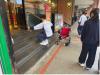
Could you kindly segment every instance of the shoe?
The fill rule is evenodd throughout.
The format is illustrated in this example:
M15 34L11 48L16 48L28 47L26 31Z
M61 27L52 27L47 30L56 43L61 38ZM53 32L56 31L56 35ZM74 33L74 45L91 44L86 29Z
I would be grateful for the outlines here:
M42 45L48 45L48 40L47 39L43 41L39 44Z
M90 70L92 68L85 67L84 69L86 70Z
M45 41L44 39L44 44L47 45L48 43L48 39L46 39Z
M44 41L43 41L39 44L41 45L45 45Z
M78 35L78 38L81 38L81 35Z
M77 63L82 67L84 67L86 65L83 63Z

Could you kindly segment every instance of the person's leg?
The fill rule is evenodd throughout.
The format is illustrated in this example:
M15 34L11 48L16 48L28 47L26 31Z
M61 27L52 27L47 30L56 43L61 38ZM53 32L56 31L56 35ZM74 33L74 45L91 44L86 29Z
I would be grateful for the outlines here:
M81 37L82 29L83 26L78 26L78 37L80 38Z
M43 33L41 38L42 40L43 41L39 44L43 45L47 45L48 43L48 36L47 38L46 34Z
M61 38L60 34L57 38L56 44L58 45L61 39Z
M68 46L69 45L71 40L70 36L66 38L65 42L65 46Z
M88 45L89 50L89 54L86 62L86 66L87 68L91 68L94 62L97 49L97 45Z
M80 64L84 64L85 63L88 51L87 45L85 44L82 45L82 50L80 55L79 58L79 62Z
M45 43L48 44L49 43L47 38L46 40L45 38Z
M49 37L44 37L46 38L42 41L43 42L39 44L43 45L48 45L49 43L48 38L49 40Z
M79 36L80 34L80 24L77 29L78 33Z
M80 36L82 34L83 26L80 26Z

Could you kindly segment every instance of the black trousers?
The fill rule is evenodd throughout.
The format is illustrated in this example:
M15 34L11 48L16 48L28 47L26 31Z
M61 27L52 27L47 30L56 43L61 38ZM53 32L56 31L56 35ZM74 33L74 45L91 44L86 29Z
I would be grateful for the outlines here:
M80 26L80 24L77 29L79 35L81 35L83 27L84 26Z
M98 45L96 44L92 45L88 44L84 44L82 45L82 49L79 59L79 63L85 63L86 60L86 67L91 68L94 62L97 48ZM88 58L87 56L88 54ZM87 57L87 61L86 59Z

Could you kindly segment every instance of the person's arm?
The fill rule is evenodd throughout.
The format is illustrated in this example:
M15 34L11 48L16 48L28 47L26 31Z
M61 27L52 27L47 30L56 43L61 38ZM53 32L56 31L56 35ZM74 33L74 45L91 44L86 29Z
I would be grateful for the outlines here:
M87 31L88 33L88 21L86 21L83 27L83 29L81 35L81 41L85 41L84 40L86 36Z
M80 24L82 20L82 16L81 16L78 22Z
M41 23L39 24L35 26L34 25L34 30L42 29L43 27L43 23Z

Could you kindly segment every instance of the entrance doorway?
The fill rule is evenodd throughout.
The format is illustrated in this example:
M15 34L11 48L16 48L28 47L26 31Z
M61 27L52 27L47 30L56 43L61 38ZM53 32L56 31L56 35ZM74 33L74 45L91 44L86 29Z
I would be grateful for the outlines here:
M24 1L23 0L19 0L19 2L18 4L18 0L5 0L6 7L7 11L6 9L8 18L10 31L12 33L14 30L19 29L27 29L26 22L25 14L24 7Z

